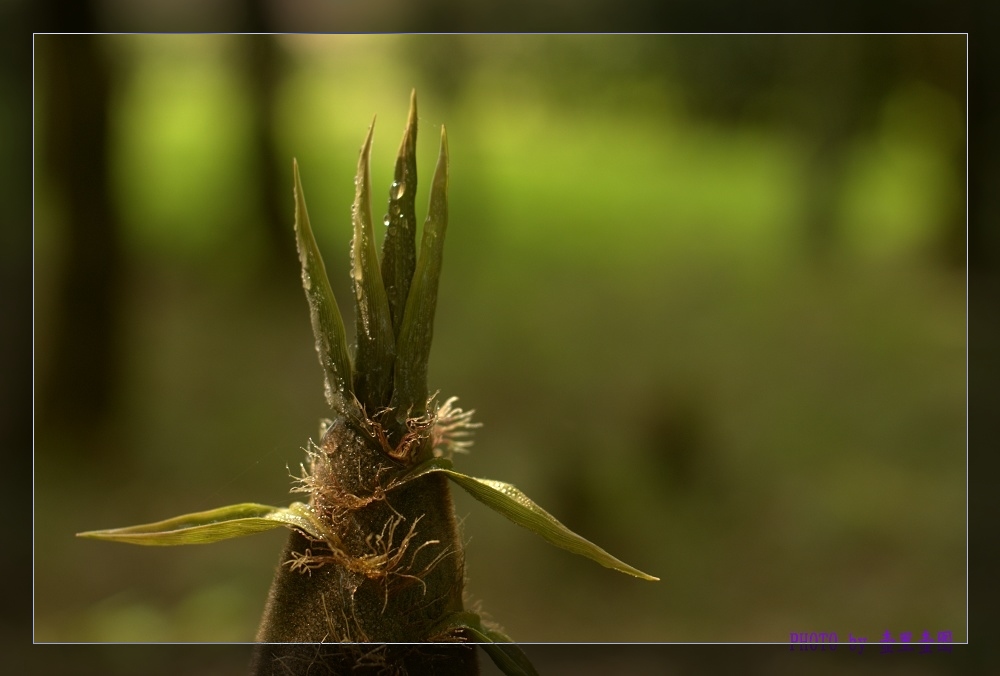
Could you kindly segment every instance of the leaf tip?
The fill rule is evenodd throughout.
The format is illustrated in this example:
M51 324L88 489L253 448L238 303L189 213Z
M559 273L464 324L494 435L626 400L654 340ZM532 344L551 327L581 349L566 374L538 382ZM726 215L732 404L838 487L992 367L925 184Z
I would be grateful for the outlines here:
M295 200L296 212L296 217L295 221L296 229L298 229L298 222L299 210L304 207L304 197L301 182L299 168L296 158L293 158L293 192Z
M367 195L369 189L370 179L369 173L370 157L375 121L375 116L371 122L360 152L357 171L355 179L356 191L355 199L357 204L359 199L366 202L370 199ZM366 207L370 210L370 204Z
M370 148L371 143L376 122L377 118L377 115L373 115L372 121L370 123L364 144L366 150Z
M407 119L407 128L415 128L417 120L417 103L416 90L414 87L411 92L409 109Z

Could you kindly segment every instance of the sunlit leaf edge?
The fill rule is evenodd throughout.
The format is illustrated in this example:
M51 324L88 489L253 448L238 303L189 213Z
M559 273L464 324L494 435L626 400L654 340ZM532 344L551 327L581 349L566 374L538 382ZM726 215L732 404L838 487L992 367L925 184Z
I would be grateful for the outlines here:
M306 505L297 501L285 509L254 503L242 503L179 516L157 522L127 527L78 533L80 537L151 546L166 546L196 544L206 544L266 531L281 526L296 528L316 539L324 539L324 529Z
M649 581L660 580L623 562L588 540L570 530L553 516L539 506L513 485L503 482L469 476L453 470L450 460L443 458L434 458L414 468L404 480L411 480L431 472L442 472L468 492L473 497L515 523L539 535L552 544L571 552L588 558L606 567Z

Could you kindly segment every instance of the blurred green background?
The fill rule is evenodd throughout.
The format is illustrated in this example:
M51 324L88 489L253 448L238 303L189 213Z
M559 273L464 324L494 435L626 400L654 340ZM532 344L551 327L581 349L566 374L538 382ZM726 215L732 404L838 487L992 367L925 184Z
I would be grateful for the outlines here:
M642 583L556 549L454 490L467 547L468 597L519 641L782 642L794 631L865 635L950 630L957 642L966 640L965 36L631 36L401 35L397 36L63 35L36 38L35 294L35 639L39 641L251 641L286 533L282 530L205 547L143 548L75 539L79 531L136 524L236 502L288 503L290 480L326 408L293 246L291 157L297 157L314 227L350 332L348 257L353 176L365 129L377 113L372 163L376 219L384 212L411 87L419 97L420 214L424 213L440 124L447 125L451 150L450 218L429 385L475 409L482 428L460 471L512 482L579 533L662 581Z

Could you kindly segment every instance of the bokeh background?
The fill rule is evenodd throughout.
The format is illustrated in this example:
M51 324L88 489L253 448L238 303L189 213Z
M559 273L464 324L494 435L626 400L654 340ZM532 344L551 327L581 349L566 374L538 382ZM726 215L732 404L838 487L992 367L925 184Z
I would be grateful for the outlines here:
M371 36L67 35L36 37L35 296L35 639L39 641L252 641L285 534L282 530L204 547L143 548L75 539L78 531L135 524L236 502L288 503L290 479L326 410L293 244L291 158L298 158L312 221L350 332L348 254L354 168L366 128L377 113L372 165L376 219L383 213L411 87L419 92L420 215L442 123L449 129L451 212L429 384L475 410L483 427L461 471L513 482L568 526L662 581L646 584L567 554L453 490L465 533L469 597L518 640L544 642L782 642L794 631L868 635L948 631L966 641L965 35L534 36L428 35Z

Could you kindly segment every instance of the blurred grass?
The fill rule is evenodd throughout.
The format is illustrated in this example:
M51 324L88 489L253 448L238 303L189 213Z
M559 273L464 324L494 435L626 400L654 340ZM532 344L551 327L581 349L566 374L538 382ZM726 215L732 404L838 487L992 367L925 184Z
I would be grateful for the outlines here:
M954 131L947 102L912 86L887 103L884 125L857 144L855 169L838 207L846 234L843 250L828 267L814 266L796 247L803 212L804 152L794 137L772 128L712 125L689 117L666 95L618 87L648 106L620 107L561 100L517 66L518 36L483 37L475 49L486 56L461 95L449 100L404 59L407 36L281 36L292 62L280 94L280 148L288 159L289 235L292 155L298 157L314 223L336 294L345 299L353 171L365 127L379 113L372 158L376 216L383 208L411 85L420 93L420 213L424 213L437 124L447 123L452 149L451 222L431 364L430 386L476 410L484 425L472 454L457 460L462 472L513 482L573 529L663 581L649 586L569 556L454 493L468 543L469 596L521 641L783 641L792 630L869 633L950 629L965 638L965 337L963 280L937 266L927 253L954 191L941 138ZM73 430L36 430L36 641L251 641L284 536L278 532L211 546L151 550L75 540L76 531L138 523L235 502L287 503L288 478L324 411L307 311L295 273L279 281L260 278L259 190L247 148L246 96L234 66L240 39L230 36L108 36L107 49L129 72L116 112L117 179L130 265L121 409L104 442L120 454L73 458ZM45 295L59 271L59 208L41 176L37 216L39 363L43 369L53 307Z

